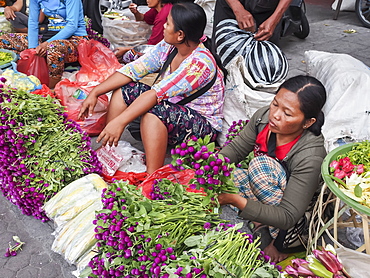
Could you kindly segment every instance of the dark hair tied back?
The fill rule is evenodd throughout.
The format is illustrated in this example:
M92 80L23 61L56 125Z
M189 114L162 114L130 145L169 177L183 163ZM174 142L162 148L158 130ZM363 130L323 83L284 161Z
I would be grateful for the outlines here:
M326 101L326 92L325 88L321 82L317 79L313 77L309 76L300 75L291 78L287 80L281 85L279 89L284 88L292 92L297 94L300 105L300 109L303 113L306 121L312 118L316 118L316 122L307 129L312 132L317 136L321 134L321 129L324 123L324 115L322 109Z

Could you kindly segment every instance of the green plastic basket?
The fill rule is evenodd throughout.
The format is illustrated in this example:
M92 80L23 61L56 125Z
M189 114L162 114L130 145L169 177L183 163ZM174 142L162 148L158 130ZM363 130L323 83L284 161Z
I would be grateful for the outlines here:
M322 164L321 170L323 178L325 182L331 191L340 199L348 205L357 211L365 214L370 216L370 208L362 205L358 202L347 196L329 176L330 175L329 168L330 163L334 160L337 160L337 157L350 151L356 143L349 143L336 148L327 154Z
M5 49L0 49L0 52L10 53L13 59L7 63L0 65L0 69L4 69L10 67L12 62L16 62L18 58L17 54L15 52Z

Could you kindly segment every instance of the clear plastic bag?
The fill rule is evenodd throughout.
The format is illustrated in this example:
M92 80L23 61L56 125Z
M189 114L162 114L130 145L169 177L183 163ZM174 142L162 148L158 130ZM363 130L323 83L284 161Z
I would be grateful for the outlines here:
M66 223L95 202L99 202L100 200L102 189L107 187L107 185L99 175L95 174L90 174L69 184L60 191L47 202L43 207L47 216L53 220L55 224L59 229Z
M130 143L125 141L119 141L117 147L107 145L102 147L97 150L97 156L102 165L102 171L104 175L109 176L113 176L117 170L124 172L134 172L136 173L145 172L146 168L144 160L144 153L133 147L132 147Z

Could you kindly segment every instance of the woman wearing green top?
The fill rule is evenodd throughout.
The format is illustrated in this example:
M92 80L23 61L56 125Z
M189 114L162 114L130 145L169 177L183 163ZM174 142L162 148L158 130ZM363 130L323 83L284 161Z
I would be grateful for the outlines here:
M307 76L296 76L284 82L279 89L270 106L259 109L252 117L250 121L237 138L221 150L221 154L228 158L233 162L238 163L246 158L252 150L255 157L251 160L248 169L236 169L234 177L235 184L240 188L240 194L220 194L218 198L221 205L231 204L240 210L239 216L250 221L250 226L254 235L261 237L261 249L276 262L280 261L288 256L282 252L289 252L287 248L300 245L298 239L304 232L306 218L305 214L320 183L320 170L322 162L326 154L321 128L324 122L324 116L321 110L326 100L326 92L324 87L317 79Z

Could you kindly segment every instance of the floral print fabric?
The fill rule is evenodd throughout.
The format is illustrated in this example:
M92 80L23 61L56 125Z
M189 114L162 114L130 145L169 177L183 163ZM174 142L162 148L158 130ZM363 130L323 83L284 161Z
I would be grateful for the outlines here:
M185 59L175 71L171 72L170 65L165 71L162 76L162 80L151 87L157 92L158 103L164 100L174 103L188 96L193 94L206 85L212 80L217 68L217 78L210 90L194 100L185 105L198 112L208 120L217 131L222 131L222 111L224 96L224 84L222 71L218 68L212 54L201 42L196 49ZM159 71L174 47L168 44L164 41L161 41L148 52L138 59L122 67L119 72L129 77L134 81L138 81L148 74Z
M217 136L217 132L205 118L196 111L188 107L172 103L165 100L156 105L147 112L157 116L167 128L168 132L168 145L176 145L189 139L194 135L198 138L202 138L209 134L212 141L215 141ZM151 89L148 85L138 82L130 82L130 83L122 87L122 93L125 103L129 105L142 93Z

